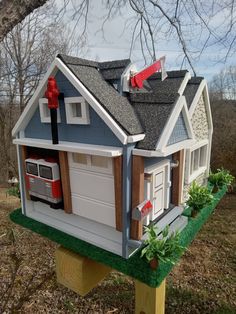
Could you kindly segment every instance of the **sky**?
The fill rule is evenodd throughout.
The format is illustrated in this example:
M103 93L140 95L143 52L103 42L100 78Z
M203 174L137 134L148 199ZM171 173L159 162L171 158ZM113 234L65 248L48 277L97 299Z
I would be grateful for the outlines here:
M135 14L126 8L121 10L120 14L107 21L104 27L104 34L101 29L106 13L102 7L101 0L92 1L88 22L86 37L86 53L81 55L85 58L102 61L129 58L141 69L144 65L144 59L142 55L141 48L138 42L134 47L130 58L130 48L132 37L132 26L127 24L127 20L131 19ZM200 58L194 61L194 67L198 75L203 76L209 81L212 79L213 75L218 74L224 68L230 65L236 65L234 54L228 58L226 63L218 62L225 54L226 50L221 47L216 45L204 50ZM172 38L168 40L161 34L157 33L156 50L157 58L166 55L166 71L171 70L180 69L183 54L182 53L181 47L176 39ZM217 16L211 22L215 29L219 28L225 21L226 17L224 12L219 12ZM191 31L193 35L189 44L189 48L193 50L198 48L198 40L193 27ZM72 30L75 22L70 18L73 11L70 7L65 18L68 19L68 25ZM75 27L75 33L79 33L83 28L83 20ZM184 68L191 70L189 64L184 64ZM79 56L78 51L74 51L75 55ZM203 33L201 36L208 36ZM196 41L194 37L196 36Z

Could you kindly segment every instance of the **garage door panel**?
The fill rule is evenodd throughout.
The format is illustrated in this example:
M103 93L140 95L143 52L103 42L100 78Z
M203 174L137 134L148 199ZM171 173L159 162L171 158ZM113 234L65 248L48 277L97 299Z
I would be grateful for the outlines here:
M99 222L110 226L115 227L115 207L111 205L99 203L90 199L82 198L84 197L76 196L72 195L72 201L73 213L80 216Z
M107 176L88 172L84 172L79 170L70 170L71 190L73 194L77 194L103 202L113 204L115 204L114 193L114 178L111 176Z

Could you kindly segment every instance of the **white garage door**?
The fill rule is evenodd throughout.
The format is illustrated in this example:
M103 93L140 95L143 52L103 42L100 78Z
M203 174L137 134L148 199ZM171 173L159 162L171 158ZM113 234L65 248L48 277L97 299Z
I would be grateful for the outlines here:
M78 215L110 226L115 227L115 199L114 184L113 165L112 158L100 156L76 153L68 153L69 161L69 165L70 181L72 197L72 209L73 213Z

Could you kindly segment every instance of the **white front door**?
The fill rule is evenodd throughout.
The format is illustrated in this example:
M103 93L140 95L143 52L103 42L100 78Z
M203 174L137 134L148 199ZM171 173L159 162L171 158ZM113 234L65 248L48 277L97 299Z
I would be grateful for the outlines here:
M146 185L150 184L146 188L147 193L146 198L151 200L153 205L153 209L149 216L149 220L153 220L163 213L163 211L169 207L169 199L171 182L170 181L170 160L165 160L157 164L144 171L151 175L151 181L146 181Z

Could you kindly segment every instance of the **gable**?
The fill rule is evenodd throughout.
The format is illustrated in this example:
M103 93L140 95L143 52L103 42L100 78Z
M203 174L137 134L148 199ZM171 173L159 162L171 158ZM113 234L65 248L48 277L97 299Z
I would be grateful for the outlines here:
M99 145L118 146L122 146L121 142L118 139L110 129L93 109L89 104L89 117L90 121L88 125L76 124L67 124L65 105L65 99L69 97L81 97L81 95L78 91L65 76L60 70L55 76L57 83L60 92L64 94L64 100L60 99L59 101L59 105L60 123L58 123L58 129L59 141L63 141L83 143ZM42 123L41 120L39 108L39 104L37 103L35 112L27 125L25 129L25 137L30 138L50 140L51 138L51 127L50 123Z
M104 106L84 84L60 59L56 58L49 68L29 102L16 124L12 131L13 137L20 136L24 136L24 131L26 127L29 123L36 111L38 104L39 99L44 97L44 94L47 87L47 81L50 76L55 76L59 69L61 71L71 84L81 95L104 123L117 138L122 144L132 143L143 139L146 134L140 133L132 133L126 132L126 128L123 127L122 123L118 123L115 118L108 109L104 107ZM133 121L132 125L137 125L137 130L143 131L142 130L136 116L134 120L132 115L126 115L125 110L116 109L116 116L118 110L119 116L126 116L126 123ZM109 87L116 93L116 97L121 97L117 91L113 87ZM110 101L111 106L115 107L114 101ZM107 96L103 94L103 98ZM90 75L87 79L91 78ZM128 106L131 106L130 102ZM101 76L98 78L101 79Z
M189 137L185 121L184 122L183 112L181 112L177 120L174 128L168 141L167 146L180 142L184 140L189 139Z
M174 107L162 133L161 137L157 144L156 149L157 150L162 152L166 155L175 151L182 149L182 148L190 145L194 138L194 135L189 115L185 96L180 96Z

